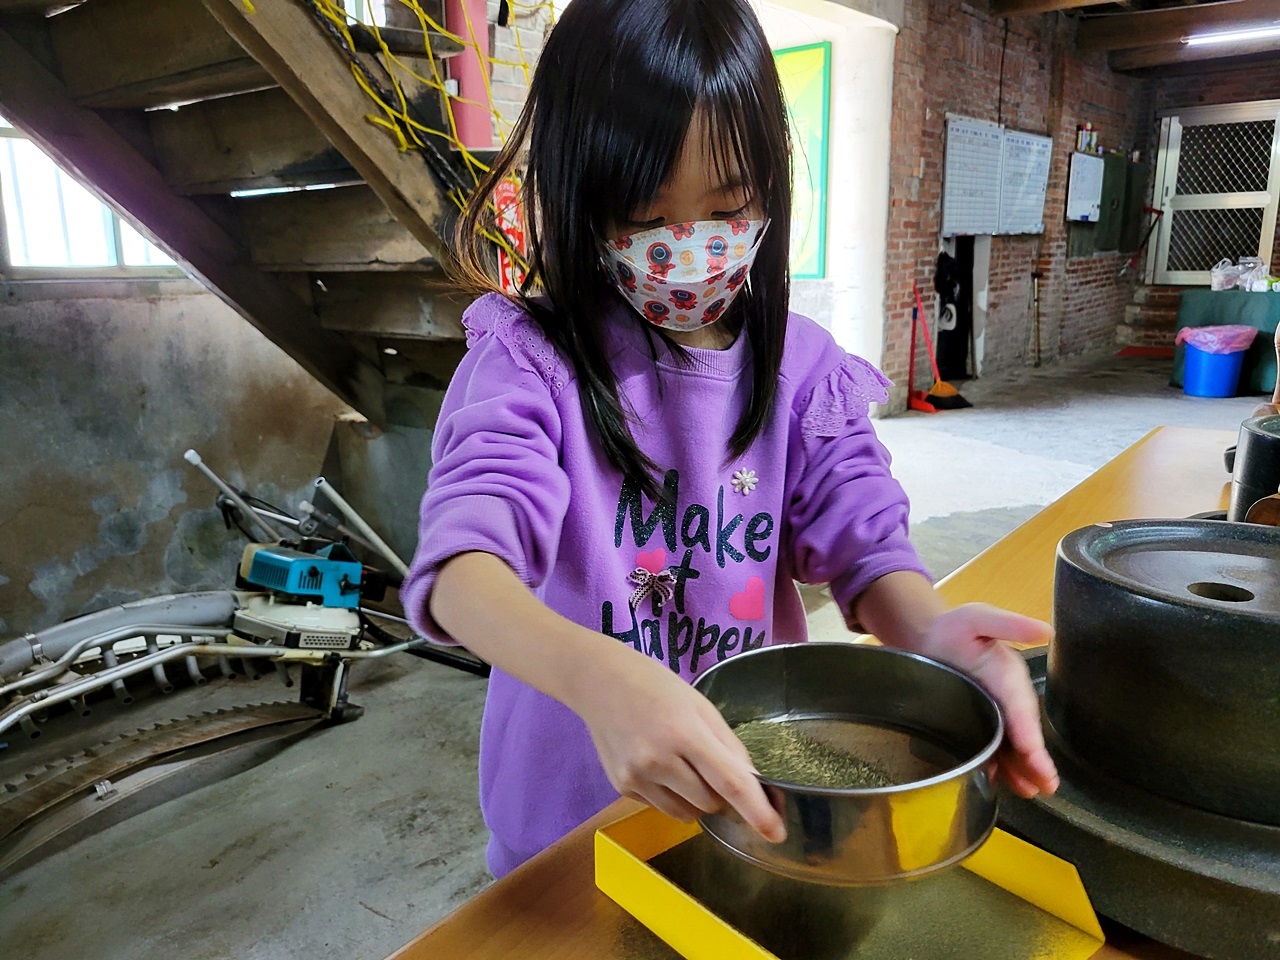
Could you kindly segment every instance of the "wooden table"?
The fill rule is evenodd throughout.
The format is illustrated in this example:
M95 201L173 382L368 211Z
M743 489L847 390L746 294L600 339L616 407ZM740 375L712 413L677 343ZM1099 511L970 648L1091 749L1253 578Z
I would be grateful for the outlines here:
M1148 435L1050 506L940 583L938 588L951 604L981 600L1046 620L1052 611L1052 584L1056 543L1068 532L1095 522L1142 517L1181 517L1226 507L1229 488L1221 454L1237 437L1231 432L1162 428ZM637 803L624 800L614 804L513 873L500 880L393 955L394 960L666 960L677 955L594 887L592 837L597 828L639 808ZM1123 930L1108 931L1108 943L1095 954L1095 960L1179 960L1187 955Z

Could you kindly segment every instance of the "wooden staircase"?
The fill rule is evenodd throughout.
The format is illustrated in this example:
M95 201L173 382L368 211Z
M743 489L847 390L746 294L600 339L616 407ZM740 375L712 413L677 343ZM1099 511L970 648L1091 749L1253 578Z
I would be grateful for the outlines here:
M440 388L462 355L461 304L445 290L441 265L449 256L448 234L453 213L438 165L454 163L442 147L431 167L421 151L401 151L389 132L367 121L375 106L353 78L351 61L304 0L0 0L0 113L331 390L377 425L395 418L393 398L416 385ZM442 128L440 96L372 52L355 55L374 77L394 69L419 114ZM422 58L412 64L420 75L430 72L421 31L400 27L383 37L398 55ZM441 58L461 50L455 42L433 35L431 48ZM231 196L246 190L310 188L257 196Z

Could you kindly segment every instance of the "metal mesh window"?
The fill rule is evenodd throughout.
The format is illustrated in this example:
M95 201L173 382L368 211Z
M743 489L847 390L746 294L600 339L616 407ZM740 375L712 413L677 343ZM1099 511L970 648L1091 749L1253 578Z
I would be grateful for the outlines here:
M1179 210L1172 217L1166 270L1171 271L1208 271L1224 257L1234 261L1243 256L1257 256L1259 252L1259 241L1265 212L1264 208L1235 208L1229 209Z
M1178 159L1177 194L1186 195L1266 191L1270 169L1272 142L1275 130L1275 120L1193 125L1182 128Z

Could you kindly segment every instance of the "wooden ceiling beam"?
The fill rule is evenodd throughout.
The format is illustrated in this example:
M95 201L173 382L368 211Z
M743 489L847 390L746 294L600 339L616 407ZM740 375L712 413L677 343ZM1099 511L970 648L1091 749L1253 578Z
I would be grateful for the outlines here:
M989 7L990 13L999 17L1010 17L1036 15L1052 12L1079 9L1114 2L1114 0L990 0Z
M1267 53L1239 56L1230 56L1211 60L1178 62L1129 71L1130 75L1157 78L1163 77L1200 76L1220 71L1239 70L1275 61L1276 53Z
M323 329L308 304L247 261L243 246L192 200L172 192L157 169L95 111L75 103L59 80L0 28L0 110L60 165L184 266L186 270L286 352L321 383L376 423L383 419L381 372L357 358L343 338Z
M1227 0L1221 2L1095 17L1082 20L1077 28L1077 48L1084 52L1129 49L1182 42L1184 38L1199 34L1269 26L1280 23L1280 3L1275 0ZM1234 55L1233 44L1211 45L1210 49L1217 49L1217 56Z
M1230 44L1229 49L1221 45L1191 46L1181 42L1112 52L1109 56L1110 68L1116 72L1132 72L1175 64L1193 64L1229 58L1280 53L1280 37L1268 39Z
M450 252L440 233L449 213L449 202L418 151L401 152L390 132L367 122L374 105L353 78L350 63L304 4L276 0L258 3L250 14L241 0L204 0L205 5L227 32L265 68L336 148L345 156L398 220L442 263L450 259Z

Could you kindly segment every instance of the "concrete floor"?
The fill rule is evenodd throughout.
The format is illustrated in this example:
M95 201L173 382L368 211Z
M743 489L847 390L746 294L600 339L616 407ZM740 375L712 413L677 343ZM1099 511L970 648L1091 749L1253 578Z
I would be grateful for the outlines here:
M435 664L406 658L358 667L351 698L368 709L363 719L304 738L262 764L116 824L0 881L0 956L36 960L236 959L379 960L485 886L484 831L476 805L476 743L485 682ZM881 421L877 429L895 457L895 469L912 499L914 539L936 576L944 575L1017 526L1158 424L1234 429L1252 410L1256 399L1207 400L1188 398L1166 386L1168 362L1116 358L1105 355L961 385L975 409ZM226 703L293 698L270 678L187 690L93 722L129 727ZM814 635L839 635L843 630L829 603L811 594ZM7 751L0 760L16 767L24 758Z

